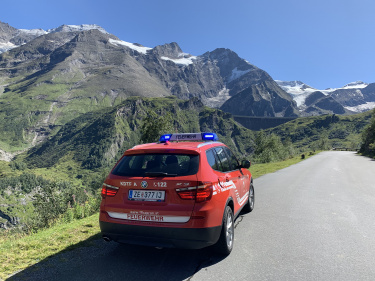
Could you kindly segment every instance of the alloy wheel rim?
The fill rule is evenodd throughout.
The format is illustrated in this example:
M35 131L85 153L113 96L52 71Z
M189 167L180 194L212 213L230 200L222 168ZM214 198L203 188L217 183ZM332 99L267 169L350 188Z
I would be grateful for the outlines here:
M254 192L252 187L251 186L249 193L249 199L251 208L253 208L254 204Z
M230 213L229 212L227 216L226 231L226 240L228 248L231 248L233 243L233 224L232 217Z

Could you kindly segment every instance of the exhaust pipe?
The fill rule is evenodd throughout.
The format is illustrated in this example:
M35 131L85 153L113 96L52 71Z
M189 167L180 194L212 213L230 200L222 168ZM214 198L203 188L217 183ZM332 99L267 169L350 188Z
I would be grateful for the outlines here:
M104 236L102 237L104 241L109 242L112 240L112 239L106 236Z

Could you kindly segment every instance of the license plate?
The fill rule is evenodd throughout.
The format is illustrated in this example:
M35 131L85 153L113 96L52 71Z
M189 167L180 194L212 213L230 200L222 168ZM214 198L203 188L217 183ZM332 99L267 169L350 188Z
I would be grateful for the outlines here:
M164 201L165 197L165 191L161 191L149 190L146 191L142 190L129 190L129 197L128 195L129 200L146 201Z

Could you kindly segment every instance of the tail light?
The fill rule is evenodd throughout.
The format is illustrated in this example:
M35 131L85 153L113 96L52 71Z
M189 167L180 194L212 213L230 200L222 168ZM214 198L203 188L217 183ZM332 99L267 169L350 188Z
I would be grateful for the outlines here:
M119 189L118 187L113 186L103 183L101 194L103 199L107 197L108 195L108 197L112 197L116 195Z
M176 189L176 191L180 198L184 200L194 200L197 202L202 202L210 200L212 196L213 192L213 187L211 182L198 182L198 186L184 188Z

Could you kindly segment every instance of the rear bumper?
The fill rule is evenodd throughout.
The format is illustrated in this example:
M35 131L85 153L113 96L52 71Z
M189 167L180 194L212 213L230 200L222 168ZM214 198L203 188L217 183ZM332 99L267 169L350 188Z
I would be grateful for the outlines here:
M121 243L142 245L149 246L171 248L176 248L199 249L215 244L218 240L220 235L221 226L206 228L181 228L145 226L120 224L100 221L100 226L103 237L107 237L117 242Z

